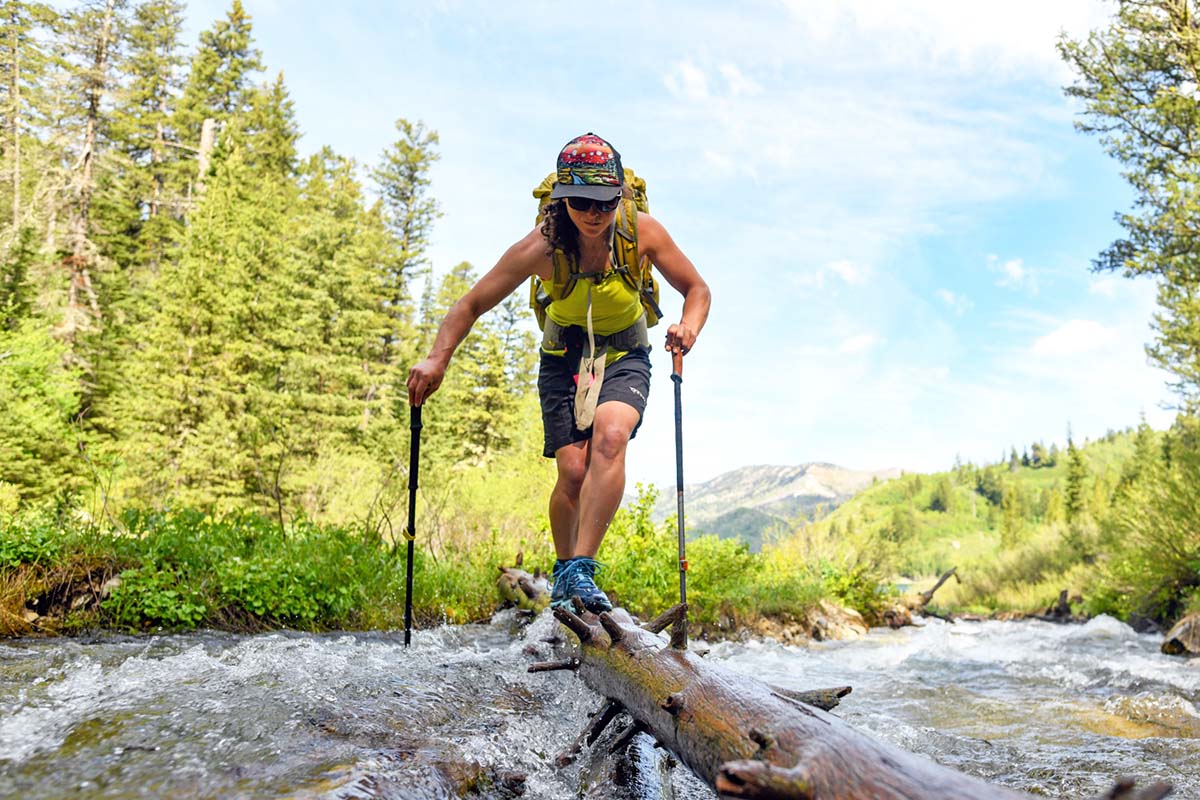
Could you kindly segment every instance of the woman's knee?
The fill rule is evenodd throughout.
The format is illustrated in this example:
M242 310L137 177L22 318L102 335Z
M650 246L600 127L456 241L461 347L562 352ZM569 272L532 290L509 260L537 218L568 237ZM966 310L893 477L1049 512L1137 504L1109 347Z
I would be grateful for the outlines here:
M586 451L583 447L573 446L566 446L557 455L558 488L573 496L577 496L586 474L587 464L587 456Z
M598 423L594 426L591 444L593 458L598 457L608 460L613 460L623 456L628 444L632 428L628 425L626 420L611 420L602 423Z

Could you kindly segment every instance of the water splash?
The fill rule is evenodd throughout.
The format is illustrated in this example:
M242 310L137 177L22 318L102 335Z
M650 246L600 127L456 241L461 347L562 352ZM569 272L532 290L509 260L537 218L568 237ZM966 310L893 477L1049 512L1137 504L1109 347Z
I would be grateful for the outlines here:
M622 773L598 752L565 769L553 762L601 702L569 672L526 674L529 661L551 658L552 616L544 614L522 630L509 612L487 626L444 627L418 632L408 649L399 633L230 635L222 634L81 640L23 640L0 645L0 796L384 798L455 798L470 784L483 798L559 798L710 797L711 793L684 770L667 770L665 755L637 739ZM1118 774L1167 778L1181 797L1200 795L1200 663L1161 656L1155 637L1141 636L1115 620L1100 618L1082 626L988 622L876 631L862 641L789 646L770 642L718 643L707 658L783 686L804 689L850 684L855 690L835 712L873 735L965 771L1027 791L1072 797L1099 793Z

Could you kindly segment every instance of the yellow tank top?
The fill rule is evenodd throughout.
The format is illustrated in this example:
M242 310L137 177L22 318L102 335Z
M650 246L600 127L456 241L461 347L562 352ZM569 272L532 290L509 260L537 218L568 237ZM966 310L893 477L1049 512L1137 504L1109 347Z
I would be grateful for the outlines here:
M591 283L592 323L594 332L599 335L609 335L625 329L637 321L643 310L635 289L614 270L610 269L597 284L585 278L579 279L567 297L550 303L547 308L547 316L558 324L564 326L576 325L587 328L588 287Z
M636 290L614 269L610 269L597 284L586 278L578 279L569 295L560 300L552 301L546 308L547 317L559 325L587 327L588 289L590 284L592 309L592 329L596 335L609 335L623 330L634 324L643 312ZM609 350L606 356L606 364L611 364L625 355L625 351ZM551 355L564 355L564 350L548 350L543 347L543 351Z

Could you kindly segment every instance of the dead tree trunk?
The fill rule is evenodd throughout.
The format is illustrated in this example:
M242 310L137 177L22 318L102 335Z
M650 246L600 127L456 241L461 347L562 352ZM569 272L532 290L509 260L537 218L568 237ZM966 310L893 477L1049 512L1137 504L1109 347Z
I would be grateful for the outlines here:
M838 718L748 676L732 673L685 650L668 647L656 633L638 627L622 608L598 616L578 615L557 608L554 615L579 638L579 663L561 666L576 671L591 689L623 707L633 719L635 728L649 733L724 797L814 800L958 800L967 796L976 800L1010 800L1032 796L987 783L863 735ZM1161 783L1135 795L1131 784L1118 784L1107 797L1146 800L1163 797L1170 789ZM680 606L673 619L684 617Z
M927 615L925 608L932 599L937 590L952 576L958 580L955 566L942 574L933 587L921 593L904 597L898 602L885 609L881 616L885 624L894 629L913 624L913 614Z

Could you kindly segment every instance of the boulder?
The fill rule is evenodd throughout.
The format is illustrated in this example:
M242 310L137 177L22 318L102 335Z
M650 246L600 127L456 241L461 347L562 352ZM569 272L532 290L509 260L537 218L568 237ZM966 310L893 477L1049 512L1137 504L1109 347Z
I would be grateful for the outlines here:
M855 610L838 606L823 599L817 607L808 614L808 627L810 636L817 641L855 639L867 635L868 628L862 615Z
M1168 632L1161 647L1162 653L1170 655L1184 655L1193 656L1200 655L1200 613L1191 613L1179 620Z

